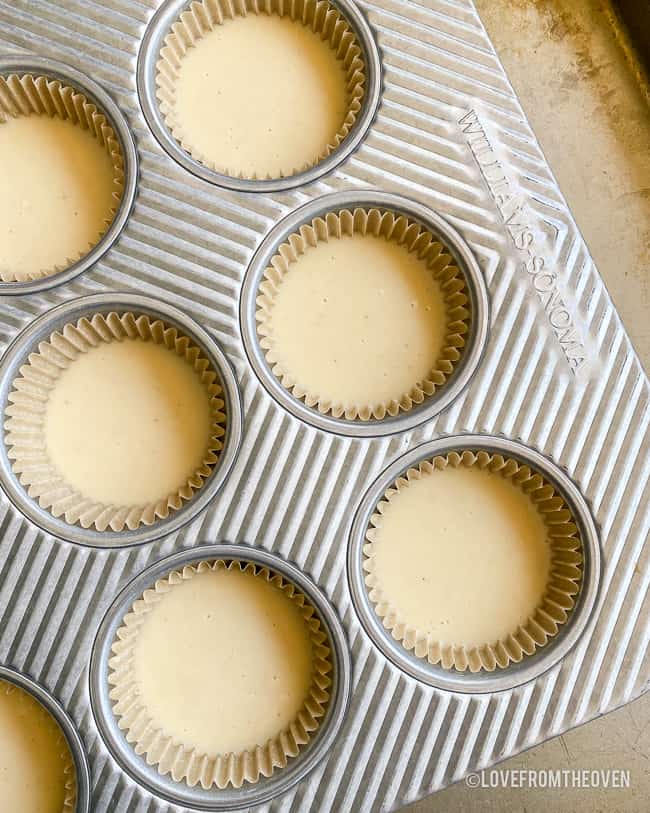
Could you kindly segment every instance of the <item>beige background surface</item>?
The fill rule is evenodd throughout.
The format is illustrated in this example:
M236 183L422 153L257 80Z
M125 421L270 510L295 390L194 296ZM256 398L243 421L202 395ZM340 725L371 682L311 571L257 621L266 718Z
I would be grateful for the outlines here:
M484 22L617 307L646 370L650 370L650 97L628 49L626 39L605 0L475 0ZM505 763L503 767L533 769L630 769L630 790L524 790L509 788L472 790L461 783L408 808L409 813L646 813L650 809L650 692L632 704Z

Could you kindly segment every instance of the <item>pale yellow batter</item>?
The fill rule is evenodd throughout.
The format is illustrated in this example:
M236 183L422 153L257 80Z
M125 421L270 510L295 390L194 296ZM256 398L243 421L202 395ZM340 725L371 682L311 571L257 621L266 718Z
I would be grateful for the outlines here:
M9 813L62 813L66 796L66 777L64 772L66 765L72 766L72 760L58 725L48 712L33 698L21 689L12 687L4 681L0 681L0 809Z
M300 22L276 15L251 14L219 24L188 50L181 64L175 86L174 115L186 147L205 162L232 175L281 177L313 163L323 154L342 126L347 111L346 78L344 66L328 43Z
M281 362L281 367L309 392L336 403L356 405L385 403L392 399L398 400L429 375L439 357L446 331L446 311L440 288L423 261L395 242L372 236L355 234L310 247L289 269L278 289L270 317L270 329L274 350Z
M443 643L469 646L495 642L510 633L529 618L540 602L548 582L550 558L546 527L540 514L526 495L507 479L477 468L448 468L412 481L389 502L376 531L376 541L373 546L376 578L387 598L407 624Z
M45 419L45 439L48 457L67 483L92 500L113 505L141 505L156 501L177 490L202 463L210 442L211 413L209 396L199 376L188 362L164 346L136 339L101 344L79 355L58 379L47 403Z
M40 115L9 119L0 125L0 178L2 182L2 194L0 198L0 278L5 281L21 281L38 272L54 272L55 266L66 267L95 245L104 231L113 206L114 170L109 156L91 133L67 120Z
M294 720L307 699L312 679L312 651L309 631L298 607L280 590L261 577L235 569L204 572L172 588L146 617L138 636L134 657L135 671L142 701L157 726L175 741L212 756L251 749L276 736Z

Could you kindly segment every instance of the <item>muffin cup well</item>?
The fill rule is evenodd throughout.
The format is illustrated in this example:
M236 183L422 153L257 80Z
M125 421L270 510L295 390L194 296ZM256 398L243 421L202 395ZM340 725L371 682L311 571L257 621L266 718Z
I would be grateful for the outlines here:
M65 780L64 788L65 792L62 809L62 813L70 813L75 810L77 801L77 783L74 759L67 740L56 720L45 707L41 706L42 718L51 718L51 722L57 726L56 745L63 769ZM14 695L14 703L23 704L27 702L39 704L37 699L32 696L25 688L4 679L0 672L0 692L9 695Z
M177 510L201 488L218 462L227 419L218 375L200 349L176 328L143 314L113 312L80 318L76 323L69 323L38 344L38 352L31 352L13 381L5 413L5 443L12 468L29 495L56 517L64 517L66 522L101 531L133 530L142 525L150 525ZM212 421L210 443L201 465L178 490L146 505L107 505L89 499L69 485L48 458L44 434L44 418L49 396L62 372L81 354L103 343L123 340L127 338L153 342L162 345L186 360L200 378L210 399Z
M215 786L221 789L229 787L240 788L245 782L255 783L262 777L270 777L276 768L284 768L290 758L298 756L300 749L308 743L325 714L330 696L332 664L328 639L314 608L300 591L280 574L250 562L215 560L186 566L157 581L152 589L146 590L134 604L117 631L110 660L108 681L112 688L110 694L119 727L126 732L126 740L132 744L137 754L144 755L148 764L155 765L160 774L169 774L177 782L185 781L190 787L200 784L205 789ZM200 753L190 744L175 741L163 731L156 728L141 699L133 665L133 656L140 628L145 617L162 598L177 585L192 578L197 574L235 568L263 579L284 592L298 607L310 632L313 658L313 676L309 696L291 724L265 743L259 743L256 748L239 753L217 754Z
M281 245L264 273L258 289L256 317L258 339L270 368L283 387L320 413L350 420L381 420L410 410L445 384L461 358L470 326L471 312L464 276L442 244L422 225L400 213L372 208L357 208L324 214L304 225ZM320 393L307 390L284 366L275 348L271 319L275 298L286 274L305 252L323 243L353 234L370 235L395 242L422 260L440 287L447 315L444 343L427 376L422 381L415 381L409 391L397 394L392 400L376 403L357 403L333 402Z
M581 586L582 574L582 546L577 526L565 501L554 487L538 472L517 460L483 450L475 451L467 449L461 452L450 452L421 462L396 480L376 506L366 533L366 543L363 548L363 568L370 601L383 625L402 646L432 664L439 664L445 669L475 672L482 670L489 672L507 667L511 663L518 663L547 643L567 620ZM380 527L385 507L413 482L448 467L476 467L508 479L527 496L540 514L547 528L547 537L551 550L549 580L541 601L528 620L503 639L469 647L442 642L409 624L390 600L376 576L373 561L376 528Z
M90 813L90 772L88 759L82 739L69 715L51 693L24 673L13 668L0 665L0 683L15 687L33 698L56 723L67 746L66 761L68 753L71 757L69 798L71 803L71 808L76 813ZM66 801L65 813L70 810L70 803Z
M341 12L326 0L268 0L243 0L235 5L225 0L200 0L190 4L174 22L164 39L155 67L156 98L162 120L173 138L187 154L210 170L230 177L247 180L259 180L258 174L245 174L236 167L218 166L193 145L175 111L175 83L185 53L208 33L225 21L253 14L276 15L300 22L329 44L346 73L348 107L342 123L323 151L301 166L288 166L279 173L279 178L291 177L318 164L340 147L355 126L363 106L367 82L363 50L352 27ZM261 180L272 180L270 174Z
M0 269L0 280L5 283L34 281L60 273L79 261L99 242L113 221L124 193L125 175L124 159L120 142L104 113L81 92L57 79L51 79L43 75L21 74L13 73L5 76L0 76L0 126L11 118L44 115L52 118L57 117L89 131L109 156L113 169L113 186L112 197L115 204L107 210L104 222L105 228L98 232L96 241L89 244L85 250L50 268L36 269L25 277L18 278L10 269Z

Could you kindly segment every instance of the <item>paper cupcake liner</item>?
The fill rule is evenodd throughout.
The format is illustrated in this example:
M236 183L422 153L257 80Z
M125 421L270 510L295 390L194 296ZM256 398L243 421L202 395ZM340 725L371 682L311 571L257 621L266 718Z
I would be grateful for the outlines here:
M287 390L310 407L314 407L321 413L353 420L381 419L408 411L422 402L446 383L462 355L470 325L471 313L465 278L443 246L425 227L403 215L377 209L357 208L353 211L331 212L304 225L281 245L264 273L258 292L256 318L260 344L273 373ZM308 391L284 365L281 356L276 350L271 321L276 294L290 268L306 251L319 243L355 234L379 236L403 246L423 261L440 287L447 314L447 322L444 343L438 358L432 360L432 366L426 378L413 383L411 389L386 402L370 403L334 402L320 393Z
M113 167L113 188L112 197L115 203L106 213L104 228L97 235L96 240L75 256L67 257L65 264L58 264L51 268L37 269L26 275L17 276L9 269L0 269L0 279L4 282L30 281L53 275L68 268L84 256L101 238L113 220L122 197L124 186L124 161L119 140L104 114L79 91L56 80L41 76L11 74L7 76L0 76L0 126L11 118L35 115L43 115L68 120L85 130L89 130L109 156Z
M275 15L300 21L329 44L345 68L347 83L348 109L340 128L321 154L315 156L311 162L282 171L279 177L287 177L314 166L337 149L350 132L360 112L365 92L366 70L361 47L353 30L342 14L326 0L202 0L191 3L174 24L164 40L156 66L156 94L163 119L170 132L185 152L210 169L234 177L257 180L257 174L246 175L234 167L221 167L195 148L186 134L175 110L175 85L184 55L198 41L224 21L253 14Z
M71 813L76 808L77 792L76 771L73 756L65 736L48 710L41 706L43 715L51 719L57 728L57 735L56 742L62 764L65 779L64 788L65 793L63 802L62 813ZM0 691L8 695L15 694L19 704L23 703L28 699L39 705L37 700L30 695L27 691L0 678Z
M144 755L148 764L156 767L160 775L170 774L174 781L184 781L190 786L200 785L205 789L215 786L221 789L231 786L238 788L245 782L254 783L262 777L270 777L275 769L285 767L310 740L325 714L330 695L332 664L328 639L314 608L297 588L278 574L249 562L218 560L185 567L158 581L137 600L117 631L109 666L108 682L112 687L110 695L118 725L138 755ZM228 754L201 753L190 745L177 741L155 726L141 698L133 664L133 654L144 617L174 586L191 579L197 574L233 568L263 578L279 589L298 606L311 634L313 657L313 678L309 696L294 720L274 737L250 750Z
M435 457L409 470L388 489L371 517L364 547L365 582L376 613L395 639L417 656L448 669L476 672L480 670L492 671L519 662L546 644L566 621L579 591L582 577L582 547L577 526L565 501L540 473L513 459L482 451L463 451ZM537 508L548 530L548 540L551 550L549 580L539 605L528 620L503 639L471 647L443 643L408 623L391 603L376 575L373 560L376 528L380 527L385 506L413 481L429 475L436 469L443 470L448 466L476 467L502 476L518 486Z
M12 467L30 496L56 517L64 517L66 522L101 531L133 530L141 525L149 525L177 510L200 489L218 462L227 419L218 375L200 349L174 327L148 317L127 312L123 314L97 314L66 325L38 345L38 351L31 353L13 383L6 410L5 441ZM114 505L93 501L69 485L49 460L44 434L44 422L48 399L60 375L80 355L99 345L129 338L153 342L164 346L186 360L200 378L210 399L212 423L208 449L201 464L179 489L146 505Z

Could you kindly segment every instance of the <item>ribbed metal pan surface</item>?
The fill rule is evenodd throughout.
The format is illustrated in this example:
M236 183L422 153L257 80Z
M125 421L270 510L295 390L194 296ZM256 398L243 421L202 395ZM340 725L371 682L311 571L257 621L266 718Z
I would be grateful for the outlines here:
M245 194L208 185L172 162L149 132L136 95L136 62L145 27L159 4L153 0L0 0L0 51L55 58L93 77L121 107L133 129L141 163L135 208L118 242L90 271L46 293L0 298L0 349L4 349L33 318L78 295L109 291L136 292L159 298L185 311L212 332L234 365L241 390L245 423L241 449L228 481L205 512L175 534L132 550L93 550L53 539L28 522L3 497L0 506L0 663L28 673L58 699L80 729L92 765L93 811L153 813L181 809L155 798L119 770L100 737L90 708L88 663L98 624L120 590L149 563L202 542L246 542L281 555L308 573L334 603L347 631L353 662L352 696L347 721L332 751L303 782L262 809L278 811L389 811L627 702L649 688L650 558L647 542L650 523L650 386L470 0L382 0L359 3L380 46L383 88L378 114L360 148L332 173L308 186L277 194ZM461 433L500 435L535 448L567 472L587 500L599 529L604 567L597 608L580 641L558 665L534 681L507 691L469 695L436 689L407 676L386 659L366 635L352 604L345 570L348 537L355 508L374 479L401 454L436 437ZM409 197L439 212L469 242L484 275L490 297L490 336L482 363L466 390L443 412L415 430L383 438L355 439L324 433L290 416L268 395L249 365L239 329L239 292L246 268L261 240L284 215L324 193L371 187Z

